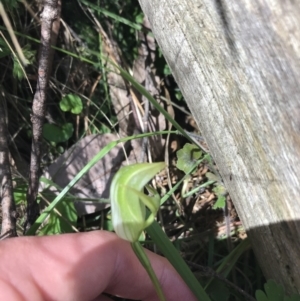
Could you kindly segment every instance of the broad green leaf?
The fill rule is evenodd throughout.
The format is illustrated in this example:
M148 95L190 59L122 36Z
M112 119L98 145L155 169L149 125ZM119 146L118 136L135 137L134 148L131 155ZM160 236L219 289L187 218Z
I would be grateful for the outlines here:
M67 123L60 127L59 126L52 124L44 124L43 129L43 137L49 141L57 143L64 142L68 140L69 140L73 133L73 126L71 123Z
M182 149L178 150L176 154L177 154L178 161L177 162L176 167L181 170L187 174L188 172L195 163L202 155L202 151L196 145L188 143L186 143Z
M82 112L83 106L81 98L78 95L74 94L68 94L64 97L63 97L59 104L62 111L66 112L69 111L74 114L79 114Z

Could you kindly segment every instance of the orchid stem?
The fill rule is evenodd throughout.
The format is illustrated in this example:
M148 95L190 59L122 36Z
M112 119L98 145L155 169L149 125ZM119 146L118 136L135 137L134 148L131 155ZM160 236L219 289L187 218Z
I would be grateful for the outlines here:
M153 269L149 259L139 241L137 241L131 243L132 248L142 265L144 267L148 274L151 280L156 291L160 301L166 301L166 299L162 290L161 286L155 273Z

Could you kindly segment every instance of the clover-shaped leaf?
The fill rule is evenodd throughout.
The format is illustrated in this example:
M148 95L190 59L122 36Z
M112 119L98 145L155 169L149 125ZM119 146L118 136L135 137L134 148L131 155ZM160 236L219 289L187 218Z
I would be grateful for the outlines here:
M264 292L261 290L257 290L255 296L256 294L256 297L257 301L284 301L288 300L291 301L288 299L290 298L286 299L287 297L284 296L284 290L282 286L277 284L274 280L268 280L266 284L264 286L265 292Z
M226 197L223 195L218 195L217 200L213 206L212 209L221 209L225 207Z
M67 141L72 136L73 132L73 126L71 123L67 123L60 127L56 125L52 124L44 124L43 129L43 134L44 138L52 142L58 143Z
M186 143L182 149L178 150L176 154L177 154L178 161L177 162L176 167L181 170L187 174L194 165L198 159L202 156L202 151L196 145L188 143Z
M80 114L83 108L82 100L81 99L78 95L72 94L68 94L64 97L63 97L59 104L62 111L66 112L69 111L74 114Z

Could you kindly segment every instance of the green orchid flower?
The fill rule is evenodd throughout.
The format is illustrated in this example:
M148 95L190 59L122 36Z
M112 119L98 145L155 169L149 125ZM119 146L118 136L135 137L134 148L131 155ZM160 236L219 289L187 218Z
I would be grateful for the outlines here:
M144 194L143 190L147 183L160 171L165 167L164 161L159 163L141 163L123 167L117 172L112 181L110 189L111 206L113 227L118 236L123 239L132 242L136 242L139 238L145 228L146 228L153 222L160 205L160 199L157 193L156 193L151 197ZM150 210L150 214L148 218L146 218L146 207ZM153 190L149 190L153 195Z
M147 256L143 248L138 240L143 231L153 222L160 205L160 199L157 193L146 185L154 176L165 167L165 162L159 163L145 163L135 164L121 168L114 177L111 184L110 190L112 221L115 232L121 238L130 242L133 250L148 274L154 286L160 301L166 301L163 291ZM144 195L143 190L145 186L153 196ZM146 208L150 209L150 215L146 218Z

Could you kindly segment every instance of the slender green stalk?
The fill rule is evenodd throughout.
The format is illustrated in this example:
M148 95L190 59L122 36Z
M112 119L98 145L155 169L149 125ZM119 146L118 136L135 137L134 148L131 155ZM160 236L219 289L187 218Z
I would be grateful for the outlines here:
M151 280L156 291L160 301L166 301L166 299L162 290L161 286L153 269L149 259L139 241L137 241L131 243L132 248L134 251L139 260L147 272Z
M178 251L170 241L159 225L155 220L146 230L149 235L154 242L158 247L159 249L170 262L177 271L181 276L191 290L198 299L200 301L211 301L211 300L203 288L194 275L181 256Z
M226 256L222 262L222 264L217 268L216 273L221 274L224 278L228 278L227 277L230 272L234 267L239 258L247 249L251 247L251 245L249 239L247 238L241 242ZM205 289L207 289L214 279L213 276L207 283L205 287Z
M198 299L200 301L211 301L211 300L197 279L181 256L178 251L170 241L166 234L163 231L157 221L153 220L155 221L145 230L150 236L153 241L158 247L163 254L169 261L173 266L191 290ZM207 158L206 156L203 158L198 160L195 164L183 178L174 185L173 189L168 192L161 200L161 206L180 185L184 180L201 162Z

